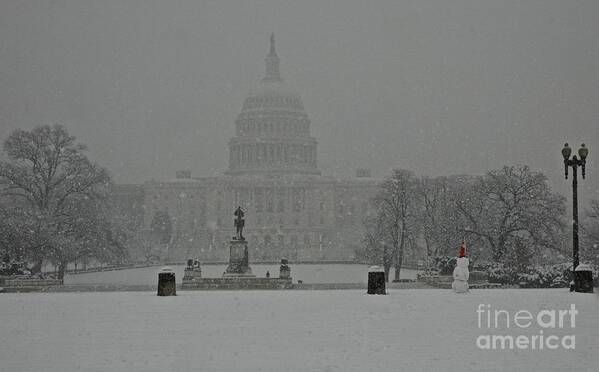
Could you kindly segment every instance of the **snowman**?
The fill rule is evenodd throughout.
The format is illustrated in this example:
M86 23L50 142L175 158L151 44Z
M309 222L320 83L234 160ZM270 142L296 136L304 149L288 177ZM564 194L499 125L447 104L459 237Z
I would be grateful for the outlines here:
M457 260L456 266L453 272L453 276L454 280L452 284L453 290L457 293L464 293L469 291L468 279L469 277L469 260L466 256L466 246L464 241L460 248L459 256Z

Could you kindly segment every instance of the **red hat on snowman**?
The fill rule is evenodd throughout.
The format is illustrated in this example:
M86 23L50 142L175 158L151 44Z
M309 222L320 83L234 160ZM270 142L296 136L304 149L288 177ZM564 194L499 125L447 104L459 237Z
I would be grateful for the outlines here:
M467 256L466 251L466 246L465 241L463 241L460 247L459 256L460 258L465 257Z

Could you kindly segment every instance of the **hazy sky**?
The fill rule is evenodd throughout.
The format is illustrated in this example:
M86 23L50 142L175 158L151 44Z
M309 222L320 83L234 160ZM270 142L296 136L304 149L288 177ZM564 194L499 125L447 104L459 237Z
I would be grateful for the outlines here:
M565 139L577 146L583 139L590 146L589 179L585 181L583 195L599 198L599 67L599 1L530 0L296 1L173 1L126 0L18 1L0 1L0 135L3 139L13 128L29 128L42 124L62 123L90 148L91 157L109 169L120 184L172 178L176 169L190 169L194 176L219 175L228 164L227 140L234 134L234 121L251 86L263 76L270 32L275 32L283 77L299 90L312 123L312 133L319 141L319 165L325 175L352 176L358 166L372 168L374 176L384 177L390 168L401 167L427 174L477 173L506 164L525 162L547 174L558 191L568 192L568 184L563 180L560 150Z

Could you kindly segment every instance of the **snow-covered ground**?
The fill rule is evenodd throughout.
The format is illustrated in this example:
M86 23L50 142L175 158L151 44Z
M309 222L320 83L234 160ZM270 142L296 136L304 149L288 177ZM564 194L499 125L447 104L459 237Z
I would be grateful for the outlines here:
M471 371L545 371L558 370L595 371L599 365L599 297L595 294L574 294L562 289L532 290L476 290L458 296L450 290L390 290L388 296L370 296L360 290L324 291L179 291L177 297L158 297L152 292L63 293L0 294L0 371L344 371L399 371L440 370ZM520 350L486 351L476 348L478 335L490 333L488 329L478 329L477 310L480 304L489 304L492 308L510 311L527 310L534 314L543 309L569 309L573 303L578 311L575 329L544 330L546 336L572 334L576 337L576 350ZM500 328L496 333L516 336L520 334L540 334L536 323L528 329Z
M291 274L294 281L301 280L305 283L367 283L368 266L357 264L291 264ZM65 284L116 284L139 285L157 285L157 273L161 267L140 268L70 275L65 276ZM250 264L255 276L264 277L268 270L273 277L278 276L280 265ZM227 265L202 265L202 276L207 277L221 277ZM401 269L401 277L407 279L415 279L417 270ZM177 282L181 282L185 265L177 265L172 267L176 274Z

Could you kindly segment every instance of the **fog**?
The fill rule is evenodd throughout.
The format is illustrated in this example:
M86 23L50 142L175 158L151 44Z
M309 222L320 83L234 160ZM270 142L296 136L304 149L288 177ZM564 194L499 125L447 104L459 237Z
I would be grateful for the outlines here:
M118 183L134 183L171 178L177 169L190 169L194 176L220 175L228 163L227 141L234 134L234 120L251 85L263 77L270 32L275 32L282 76L300 92L312 123L311 134L319 140L319 166L325 175L352 176L358 167L371 168L375 177L384 177L391 168L403 167L424 174L482 173L505 164L525 163L547 174L556 190L566 193L569 185L563 178L560 150L566 139L576 149L583 140L590 146L588 180L581 182L583 198L599 198L599 125L599 1L528 0L524 1L471 0L357 1L121 1L27 1L1 1L0 7L0 137L5 138L11 130L61 122L88 147L92 158L109 169Z

